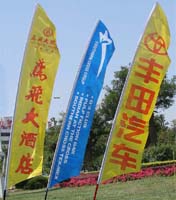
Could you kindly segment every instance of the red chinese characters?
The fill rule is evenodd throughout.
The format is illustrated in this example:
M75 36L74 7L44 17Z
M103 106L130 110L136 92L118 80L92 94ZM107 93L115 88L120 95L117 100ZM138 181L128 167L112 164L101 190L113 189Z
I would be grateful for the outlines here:
M39 99L41 99L42 91L43 91L41 86L32 86L32 88L29 92L29 94L24 97L28 100L32 100L30 101L37 103L38 104L42 104L43 102L43 101Z
M123 117L121 121L120 122L120 127L118 132L117 133L117 137L121 138L124 137L124 139L137 144L141 144L141 140L140 140L135 137L144 134L144 128L146 125L147 124L146 121L143 120L138 118L135 116L133 116L129 118L126 113L123 113Z
M29 174L33 172L33 167L32 167L34 159L33 159L31 150L34 150L37 142L37 139L40 126L38 119L39 115L38 110L36 106L41 106L43 103L42 97L43 93L42 82L46 80L47 80L47 76L44 71L46 67L43 59L39 59L34 67L32 72L30 74L29 78L33 77L40 80L41 84L42 85L32 85L31 89L28 92L24 97L26 101L26 105L30 102L34 103L31 105L33 105L29 111L25 113L25 115L22 120L21 118L22 127L24 127L24 129L21 134L21 138L19 142L19 147L25 146L29 151L26 155L24 153L21 157L19 161L17 169L14 171L17 173L25 174ZM30 131L31 130L26 131L25 129L25 125L26 125L29 124L32 130Z
M35 63L37 64L35 65L33 70L31 74L30 75L34 77L39 77L40 80L43 81L46 79L47 79L47 75L42 71L46 68L45 63L43 60L44 59L39 59L39 61Z
M48 37L51 35L48 35L48 33L50 34L51 31L49 30L45 30L43 31L45 34L45 36L38 36L34 34L31 38L30 40L32 45L33 44L35 48L37 48L42 51L49 53L52 53L57 51L57 49L56 40L52 38L54 37Z
M31 122L36 128L39 128L39 126L35 119L35 118L39 116L37 115L39 114L35 113L35 108L32 108L29 113L26 113L26 117L22 120L22 123L27 123Z
M35 133L26 133L24 130L23 133L21 136L21 141L19 145L21 146L22 145L28 146L32 148L36 147L35 146L37 134Z
M137 58L137 63L132 70L134 77L131 78L129 82L129 89L127 97L123 101L124 109L119 111L121 118L116 125L117 129L115 136L118 140L118 144L112 144L112 150L109 162L113 164L118 165L122 171L128 168L133 169L137 169L137 158L139 153L139 149L142 149L140 145L144 146L145 142L142 138L148 138L146 137L142 137L146 134L145 130L148 125L148 121L144 121L146 115L149 120L151 113L151 108L153 108L154 101L156 100L157 91L154 90L160 87L161 79L163 73L164 67L162 62L161 64L161 59L156 60L156 56L167 56L166 46L163 38L156 33L151 33L146 36L143 41L146 48L148 52L145 57L139 56ZM152 84L155 87L151 87Z
M138 59L143 63L147 64L147 66L143 65L145 64L141 64L137 66L140 70L144 71L144 73L138 72L135 73L135 75L144 79L144 83L155 82L153 83L158 83L159 81L158 82L158 77L159 77L163 68L163 66L158 63L155 62L155 59L151 58L152 59L140 58ZM156 78L151 76L153 75L152 74L156 76Z
M29 153L26 155L24 155L21 157L19 165L15 172L18 173L18 172L22 174L29 174L33 171L32 166L32 162L33 160L30 154Z
M121 144L117 145L115 143L113 147L114 149L112 153L112 158L114 159L110 159L110 162L116 164L120 165L121 166L121 170L125 170L127 167L134 168L135 170L136 166L136 160L133 156L132 158L132 154L138 154L138 151L128 147L124 144Z
M128 110L132 110L136 112L144 114L148 114L149 111L151 107L151 105L153 101L155 93L155 91L153 91L144 87L137 85L132 84L130 89L130 93L127 99L126 107Z

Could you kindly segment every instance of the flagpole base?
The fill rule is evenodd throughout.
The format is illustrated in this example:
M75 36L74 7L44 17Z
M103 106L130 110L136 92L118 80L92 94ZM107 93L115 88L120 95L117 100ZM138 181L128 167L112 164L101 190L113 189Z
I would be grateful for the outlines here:
M6 190L4 190L3 195L3 200L7 199L6 198Z
M47 187L45 194L45 200L47 200L48 193L48 189Z
M94 194L93 200L96 200L97 192L98 192L99 184L97 182L96 187Z

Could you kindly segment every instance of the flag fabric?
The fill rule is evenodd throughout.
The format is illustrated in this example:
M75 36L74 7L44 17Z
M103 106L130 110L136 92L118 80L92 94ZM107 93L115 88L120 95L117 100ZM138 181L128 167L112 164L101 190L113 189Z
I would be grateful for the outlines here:
M157 3L152 11L143 35L141 39L130 70L117 109L104 158L98 182L105 181L115 176L139 171L141 167L141 163L143 152L146 142L148 136L149 120L153 112L162 81L168 68L170 61L167 51L170 41L170 34L167 19L162 9Z
M13 122L13 126L12 130L8 160L6 184L7 188L9 188L17 183L35 176L41 175L42 171L43 155L44 140L49 108L55 77L56 75L60 57L56 42L56 31L54 26L41 6L37 4L27 43L23 60L19 83Z
M58 142L56 149L49 180L48 187L49 188L53 187L56 184L71 177L79 175L81 169L87 142L97 101L100 92L102 88L103 83L107 65L114 51L115 47L108 30L103 23L99 21L92 36L89 44L78 73L77 78L74 85L68 106L67 111Z

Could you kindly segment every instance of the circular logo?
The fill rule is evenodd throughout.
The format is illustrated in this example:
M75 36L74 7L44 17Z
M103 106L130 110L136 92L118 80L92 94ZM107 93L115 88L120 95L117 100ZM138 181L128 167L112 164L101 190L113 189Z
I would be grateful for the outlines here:
M48 27L49 28L45 28L43 31L43 34L47 37L53 36L53 30L52 29Z
M144 39L144 44L148 50L149 50L156 54L163 55L167 55L167 51L165 42L163 38L159 35L157 34L159 33L150 33L152 34L148 34Z

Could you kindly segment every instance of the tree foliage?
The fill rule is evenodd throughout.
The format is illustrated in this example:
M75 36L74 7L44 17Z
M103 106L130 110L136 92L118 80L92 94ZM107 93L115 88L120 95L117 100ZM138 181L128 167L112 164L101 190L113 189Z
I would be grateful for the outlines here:
M169 80L166 75L162 82L161 86L157 100L155 107L155 110L162 109L166 109L173 105L174 101L174 97L176 94L176 78L175 76Z
M104 121L109 121L113 120L114 116L117 106L118 102L119 102L122 90L124 86L125 82L128 72L128 68L124 66L122 66L120 71L115 72L114 75L114 80L112 80L111 85L113 86L106 86L105 89L105 96L102 100L101 105L99 108L99 110L100 114L104 116Z
M91 131L90 130L90 135L87 146L84 162L83 169L90 170L98 170L100 165L101 165L102 158L106 143L110 128L110 124L106 121L104 121L104 119L101 115L98 109L95 113Z
M45 141L44 148L44 162L43 173L45 174L49 174L53 158L56 146L58 139L58 138L60 131L63 119L63 113L60 114L60 119L58 120L55 118L54 117L50 119L51 127L49 127L46 131Z

